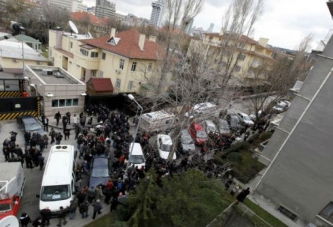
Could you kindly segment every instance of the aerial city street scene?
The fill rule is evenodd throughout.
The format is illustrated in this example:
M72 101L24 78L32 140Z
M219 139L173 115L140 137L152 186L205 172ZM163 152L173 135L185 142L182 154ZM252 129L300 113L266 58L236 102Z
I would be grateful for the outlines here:
M93 227L333 227L333 123L331 119L333 115L333 41L332 36L333 0L286 1L254 0L0 0L0 137L3 155L0 155L0 227L44 227L48 226Z

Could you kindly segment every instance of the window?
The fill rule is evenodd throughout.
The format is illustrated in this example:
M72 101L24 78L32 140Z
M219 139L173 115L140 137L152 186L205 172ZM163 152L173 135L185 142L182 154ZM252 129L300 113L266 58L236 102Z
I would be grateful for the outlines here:
M127 90L132 90L133 85L133 81L129 81L128 84Z
M52 107L63 107L78 106L78 99L62 99L58 100L52 100Z
M99 73L99 77L102 78L103 78L103 71L100 71Z
M131 71L135 71L136 69L137 62L133 62L132 64Z
M86 50L81 48L80 50L81 54L85 55L83 56L88 56L89 55L89 51Z
M124 60L122 59L120 59L120 63L119 68L122 69L124 68Z
M73 48L73 42L70 42L70 48Z
M39 65L42 63L40 61L36 61L36 64Z
M91 52L91 58L98 58L98 52Z
M106 53L102 53L102 59L105 60L106 58Z
M241 55L240 54L238 58L239 60L243 60L247 57L246 56L242 54Z
M244 43L240 43L238 44L239 48L244 48L245 44Z
M294 221L298 220L297 219L297 215L292 212L288 209L284 207L281 205L280 205L277 210L279 211L284 215L290 219Z
M148 66L147 70L148 68L148 71L152 71L152 63L149 63Z
M331 202L319 213L319 217L320 216L330 222L333 222L333 202Z
M241 69L241 67L237 65L234 67L234 71L236 72L239 72Z
M121 84L121 80L119 79L117 79L116 82L116 88L119 89L120 89Z

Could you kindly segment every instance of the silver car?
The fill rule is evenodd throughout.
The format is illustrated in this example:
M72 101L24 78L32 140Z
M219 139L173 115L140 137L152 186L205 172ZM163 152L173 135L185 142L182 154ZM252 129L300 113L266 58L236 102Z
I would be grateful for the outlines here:
M181 133L180 140L181 144L180 150L179 152L184 155L186 155L190 152L194 152L195 150L195 145L193 140L191 136L188 131L188 130L182 130Z

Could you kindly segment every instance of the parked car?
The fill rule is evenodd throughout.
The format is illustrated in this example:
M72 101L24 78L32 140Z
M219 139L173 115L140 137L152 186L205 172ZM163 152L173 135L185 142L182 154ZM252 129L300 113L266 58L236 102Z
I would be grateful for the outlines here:
M241 124L245 126L251 126L255 123L251 120L250 116L245 113L240 112L236 114L238 115L238 116Z
M26 116L18 116L16 119L19 126L19 127L23 132L28 131L31 133L32 133L35 131L41 135L42 135L46 132L43 129L42 125L32 116L28 115L24 115Z
M202 124L205 129L207 134L210 135L211 133L216 134L214 133L218 133L218 130L214 122L210 120L206 120L202 122Z
M170 136L169 135L159 134L157 136L157 145L158 151L160 158L164 159L168 159L169 153L171 152L172 146L172 140ZM173 156L173 160L177 159L176 158L176 152L174 152Z
M222 119L218 119L218 125L219 133L222 135L229 135L231 133L228 122L227 121Z
M243 124L242 126L239 119L239 118L237 114L228 114L226 117L226 121L228 122L229 126L232 131L242 131L244 128Z
M195 145L193 140L188 130L185 129L181 131L180 140L180 147L179 152L184 155L186 155L190 153L195 151Z
M190 132L191 136L193 139L196 145L200 146L204 144L208 139L208 136L204 128L201 124L197 123L192 123L190 127Z
M128 164L126 165L130 166L133 165L138 168L141 169L141 167L145 167L145 159L142 148L140 144L141 143L135 143L131 143L129 149L129 153ZM132 149L133 144L134 144L134 147Z
M273 112L280 113L286 111L290 106L291 104L292 103L286 100L281 100L283 101L279 101L272 109Z
M256 114L254 113L249 115L252 121L254 122L256 119ZM262 117L261 116L263 113L262 109L261 111L260 109L258 112L258 117Z
M95 187L100 184L106 185L107 182L110 177L110 162L108 157L98 156L94 158L92 162L91 171L89 182L89 187Z

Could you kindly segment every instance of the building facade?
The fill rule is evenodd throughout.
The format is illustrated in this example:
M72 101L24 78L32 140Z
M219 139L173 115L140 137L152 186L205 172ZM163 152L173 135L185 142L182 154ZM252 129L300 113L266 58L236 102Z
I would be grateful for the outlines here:
M321 54L317 56L317 61L310 71L299 92L294 98L282 121L276 129L271 139L263 151L259 161L268 166L266 171L257 184L255 192L274 203L277 210L291 219L304 225L305 224L311 223L315 226L333 226L333 169L332 165L333 161L333 154L332 150L333 144L333 130L332 132L333 123L330 119L333 114L333 105L331 99L332 95L333 81L332 69L333 65L333 40L332 37Z
M103 0L96 0L95 16L99 18L110 18L114 17L116 10L115 6L116 7L115 3L109 2L111 1Z
M60 31L49 30L49 52L55 66L64 68L75 77L81 81L86 82L91 78L110 78L114 89L114 93L133 92L140 92L142 83L147 83L147 78L150 78L153 74L162 49L155 41L156 37L147 37L135 30L130 30L117 33L115 29L111 29L111 35L96 38L92 38L84 36L74 35Z
M152 10L150 20L150 24L155 27L157 27L157 28L162 26L164 14L164 5L163 0L159 0L157 1L152 3Z
M25 66L25 77L27 81L26 85L26 89L29 93L29 96L42 96L42 112L46 116L52 117L59 111L63 114L67 112L76 113L80 113L84 111L84 107L86 91L86 84L78 80L62 68L50 66Z
M249 84L253 78L252 74L254 70L263 64L271 64L274 60L274 50L268 46L268 39L262 38L256 41L244 35L234 35L226 34L221 31L220 33L204 33L202 39L192 39L189 48L189 52L198 48L201 50L205 50L205 54L211 58L214 58L210 67L213 69L218 67L222 70L230 70L230 65L234 66L232 72L232 76Z
M82 0L48 0L48 4L51 5L61 8L69 10L67 11L69 12L76 12L85 11L87 10L87 6L85 4L84 5Z

